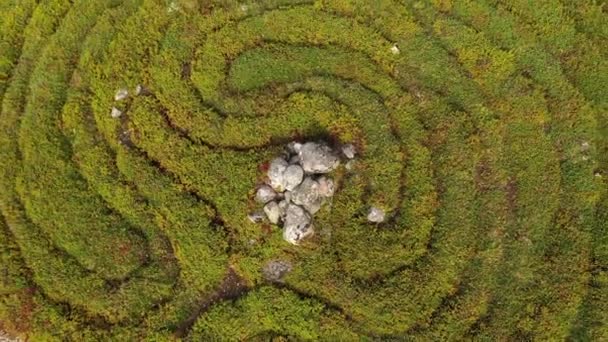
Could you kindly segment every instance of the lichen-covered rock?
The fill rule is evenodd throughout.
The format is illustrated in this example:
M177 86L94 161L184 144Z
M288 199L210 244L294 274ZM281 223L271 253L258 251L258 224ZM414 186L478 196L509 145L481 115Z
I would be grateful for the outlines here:
M295 204L299 205L305 208L309 213L313 214L317 212L320 208L322 203L322 198L319 191L319 183L310 177L306 177L302 183L291 192L291 201Z
M375 207L371 207L369 212L367 216L368 221L376 223L380 223L384 221L385 219L385 212L381 209Z
M282 278L289 272L292 270L292 265L290 262L282 260L275 260L267 262L262 271L262 275L267 281L276 282L282 282Z
M271 162L269 166L268 173L268 177L270 185L274 190L281 192L285 191L285 180L284 175L286 168L287 170L288 165L287 161L282 158L274 158Z
M255 196L255 200L260 203L265 204L277 198L277 194L272 187L271 187L267 185L263 185L258 188L258 189Z
M304 176L304 170L298 165L289 165L286 169L283 175L285 188L286 190L290 191L294 189L301 184Z
M278 203L274 201L271 201L266 204L263 209L270 222L273 224L278 224L280 219L281 213Z
M306 173L312 174L319 173L328 173L335 169L339 164L339 158L329 146L313 142L309 142L302 145L298 154L302 167Z
M311 217L309 213L301 207L293 204L290 204L287 209L283 234L285 240L295 245L299 244L301 240L314 234Z

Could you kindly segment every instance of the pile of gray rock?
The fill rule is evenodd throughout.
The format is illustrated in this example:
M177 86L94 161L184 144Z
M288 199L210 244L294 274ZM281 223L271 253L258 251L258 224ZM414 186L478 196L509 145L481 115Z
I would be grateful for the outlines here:
M258 188L254 199L263 205L263 212L255 212L248 215L252 222L261 222L265 216L273 224L283 226L283 236L285 240L293 244L298 244L301 240L314 234L313 217L334 194L335 186L333 179L329 178L327 174L336 169L340 164L341 159L353 159L355 155L355 149L353 145L345 145L341 148L342 156L325 143L313 142L299 143L293 142L288 145L284 156L273 159L269 165L266 183Z

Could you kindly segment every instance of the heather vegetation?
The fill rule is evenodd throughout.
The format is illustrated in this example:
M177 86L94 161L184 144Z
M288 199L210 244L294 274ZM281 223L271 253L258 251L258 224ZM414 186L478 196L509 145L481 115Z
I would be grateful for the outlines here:
M0 332L33 341L300 340L355 341L364 340L608 341L608 7L602 0L431 0L425 1L313 0L3 0L0 7ZM355 145L358 154L352 169L332 172L338 188L330 203L315 214L315 235L298 246L284 242L280 228L248 221L256 186L262 183L268 162L293 140ZM291 266L280 281L268 281L262 269L276 259ZM377 224L365 220L370 205L386 211L387 221ZM126 99L114 99L119 89L129 90Z

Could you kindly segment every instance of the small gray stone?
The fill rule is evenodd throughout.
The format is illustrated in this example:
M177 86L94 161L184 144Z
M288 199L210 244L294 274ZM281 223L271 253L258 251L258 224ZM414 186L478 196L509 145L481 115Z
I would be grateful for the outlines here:
M289 165L286 169L283 175L285 187L285 189L291 191L296 187L301 184L304 176L304 172L302 168L298 165Z
M116 93L114 98L115 100L116 101L120 101L126 99L128 96L128 90L124 88L121 88L123 89L119 89Z
M255 211L253 212L248 214L248 219L253 223L258 223L263 221L264 217L264 213L259 211Z
M318 192L319 190L319 195L325 197L331 197L334 195L335 191L335 185L332 179L324 176L322 176L316 181L319 185Z
M301 207L296 205L290 204L287 209L284 228L283 237L286 241L296 245L303 239L314 234L311 216Z
M277 191L282 192L285 190L285 184L284 173L288 166L288 162L281 158L276 158L271 161L268 171L268 177L270 181L270 186Z
M263 276L266 280L274 282L282 282L282 279L286 274L292 270L292 265L290 262L281 260L275 260L267 262L262 271Z
M302 145L298 154L303 168L306 173L328 173L335 169L339 164L339 158L328 145L311 142L309 142Z
M369 212L367 216L368 221L376 223L380 223L384 221L385 217L385 214L383 210L375 207L371 207Z
M287 146L287 151L292 154L297 154L300 152L302 145L303 144L293 141L295 142L290 142Z
M138 84L135 89L135 95L138 96L142 94L144 90L143 86L140 84Z
M356 151L355 146L351 144L347 144L343 146L342 147L342 152L348 159L352 159L355 157Z
M395 44L390 48L392 49L390 49L393 54L395 54L395 55L400 53L400 49L398 48L397 44Z
M122 111L115 107L112 107L111 113L111 117L114 118L118 118L123 114Z
M274 224L278 224L280 216L281 216L281 211L277 202L271 201L266 204L263 209L270 222Z
M264 204L269 202L277 198L277 193L270 186L266 185L261 185L258 189L256 193L255 200L260 203Z
M581 143L581 151L584 152L588 151L590 149L590 145L589 142L585 141L586 142Z

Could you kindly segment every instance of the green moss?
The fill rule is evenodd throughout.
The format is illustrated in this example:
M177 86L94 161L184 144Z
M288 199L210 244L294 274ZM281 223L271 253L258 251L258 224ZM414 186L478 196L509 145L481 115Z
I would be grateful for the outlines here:
M607 197L608 161L606 27L601 4L551 0L536 4L524 1L291 1L38 0L0 3L0 237L0 330L31 340L349 340L606 340ZM331 204L315 215L316 236L297 247L285 243L278 228L250 223L245 215L256 208L253 193L264 177L264 165L292 139L319 139L356 144L357 156L353 170L338 169L331 175L340 186ZM261 270L269 260L288 260L293 267L280 284L266 284ZM374 226L364 219L371 205L387 210L388 221ZM129 98L114 102L114 93L121 88L129 89ZM119 119L109 116L113 105L124 113ZM135 97L135 86L144 85L145 92Z

